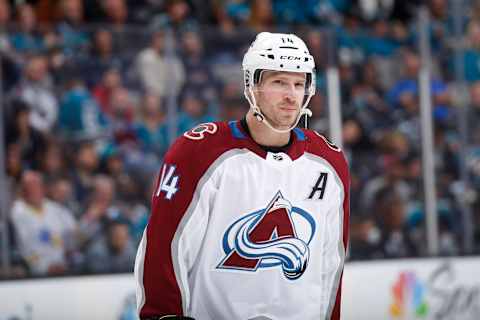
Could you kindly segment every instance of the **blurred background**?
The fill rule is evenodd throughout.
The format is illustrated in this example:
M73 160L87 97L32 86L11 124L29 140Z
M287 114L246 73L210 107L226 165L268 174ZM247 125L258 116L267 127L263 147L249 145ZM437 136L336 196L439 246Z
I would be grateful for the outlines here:
M137 245L148 220L151 190L165 151L175 138L199 123L241 118L248 109L243 90L241 58L259 31L294 32L305 40L316 62L317 92L310 104L313 114L308 126L330 138L345 149L351 168L351 237L347 264L365 260L472 256L480 254L480 1L472 0L65 0L12 1L0 0L0 154L1 252L0 279L8 280L132 272Z

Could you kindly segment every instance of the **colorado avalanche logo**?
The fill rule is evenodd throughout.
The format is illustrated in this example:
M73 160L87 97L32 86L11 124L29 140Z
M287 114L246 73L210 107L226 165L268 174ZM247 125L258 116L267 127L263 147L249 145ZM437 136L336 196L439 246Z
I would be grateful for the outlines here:
M309 244L314 236L316 227L315 222L311 215L298 207L293 207L289 201L285 199L279 190L266 208L249 214L234 222L226 231L223 238L223 249L226 256L216 268L223 269L231 269L249 271L255 271L260 268L268 268L281 267L286 278L290 280L298 279L306 270L309 260Z
M203 123L184 133L184 136L192 140L200 140L204 138L205 138L205 133L212 134L216 133L218 128L216 124L211 122L207 123Z

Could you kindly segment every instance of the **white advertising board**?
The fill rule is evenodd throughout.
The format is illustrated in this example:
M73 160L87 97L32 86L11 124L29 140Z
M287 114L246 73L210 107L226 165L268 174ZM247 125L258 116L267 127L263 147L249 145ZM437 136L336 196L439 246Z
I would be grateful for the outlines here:
M480 258L456 258L454 259L421 259L347 263L344 274L342 294L342 320L480 320ZM135 313L135 288L133 275L111 275L101 276L62 278L39 280L0 281L0 320L137 320Z
M431 319L440 320L480 320L480 258L456 258L454 259L428 259L377 261L370 263L350 263L346 265L344 273L342 300L342 319L349 320L388 320L392 319L405 320Z
M126 320L137 320L135 313L135 284L133 275L109 275L103 276L81 277L11 281L0 282L0 320Z

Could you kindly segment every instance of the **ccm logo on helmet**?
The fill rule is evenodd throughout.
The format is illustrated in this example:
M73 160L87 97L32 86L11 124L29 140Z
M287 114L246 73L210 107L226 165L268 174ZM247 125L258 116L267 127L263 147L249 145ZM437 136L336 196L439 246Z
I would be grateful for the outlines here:
M302 58L297 56L280 56L280 59L283 60L302 60Z

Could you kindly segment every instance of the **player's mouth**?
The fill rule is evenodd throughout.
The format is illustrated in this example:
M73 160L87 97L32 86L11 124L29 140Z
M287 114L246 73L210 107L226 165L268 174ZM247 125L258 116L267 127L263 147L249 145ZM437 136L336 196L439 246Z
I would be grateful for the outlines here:
M280 110L287 112L293 112L298 110L297 107L293 106L282 106L284 107L280 107Z

